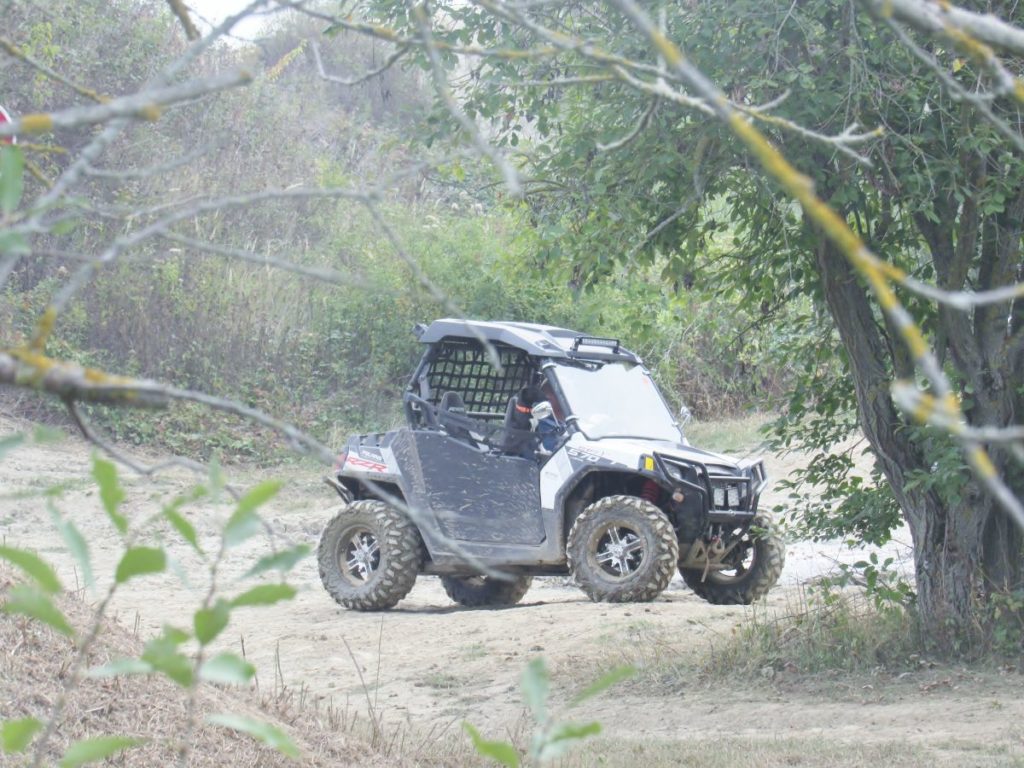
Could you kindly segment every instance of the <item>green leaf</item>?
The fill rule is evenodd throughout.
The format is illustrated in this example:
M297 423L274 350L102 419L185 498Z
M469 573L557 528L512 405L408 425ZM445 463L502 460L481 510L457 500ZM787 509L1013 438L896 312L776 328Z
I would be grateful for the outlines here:
M17 585L10 590L8 600L3 607L4 613L25 615L44 623L66 636L73 637L75 633L64 615L52 602L48 597L33 587L26 585Z
M125 675L150 674L157 670L147 662L137 658L123 658L114 660L106 664L89 670L87 676L91 678L100 678L113 677Z
M75 559L82 571L84 583L90 587L94 584L94 578L91 566L91 560L87 543L82 535L70 520L63 520L52 499L48 499L48 503L54 523L69 551Z
M238 545L260 531L261 523L260 517L250 510L245 510L238 508L232 515L225 527L223 534L224 547L232 547Z
M118 584L124 583L133 577L147 574L163 572L166 567L166 555L162 549L145 547L134 547L127 550L120 560L116 570L115 579Z
M61 591L61 585L53 569L44 561L36 555L27 551L4 546L0 546L0 559L6 560L19 568L36 581L42 589L51 594L55 594Z
M521 683L524 699L538 723L543 723L546 719L546 705L549 692L549 676L544 659L541 656L530 661L523 673Z
M601 725L597 721L581 725L570 723L558 723L548 735L537 758L542 762L561 757L580 741L590 736L596 735L601 732Z
M94 456L92 473L100 489L101 500L105 510L118 531L123 535L127 532L127 520L118 510L125 497L125 493L119 482L116 468L113 463Z
M0 459L3 459L5 455L25 443L25 435L21 433L17 433L0 439Z
M283 484L281 481L273 480L269 480L260 483L255 486L237 502L237 510L241 512L253 512L274 497L280 490Z
M59 763L60 768L72 768L89 763L98 761L145 742L141 739L119 736L102 736L93 738L81 740L70 745Z
M193 548L198 554L203 555L204 553L199 543L196 531L189 521L182 516L174 507L168 507L163 510L163 514L171 524L178 532Z
M226 713L209 716L207 722L248 734L272 747L287 756L298 759L300 755L299 750L287 735L279 729L271 725L247 716Z
M199 672L200 678L209 682L221 684L247 684L255 675L256 671L254 666L231 652L225 652L212 657L203 664Z
M230 614L230 606L224 599L218 599L212 607L197 610L194 616L194 628L196 638L202 645L206 645L218 636L227 625Z
M18 753L25 750L33 737L44 725L38 720L30 717L17 720L10 720L3 722L0 726L0 746L3 752L10 754Z
M26 255L32 252L28 241L24 234L9 231L0 233L0 254L6 253L7 254Z
M214 453L211 457L208 466L208 477L209 493L212 498L216 500L223 489L225 485L225 478L220 463L218 454Z
M476 752L482 756L490 758L509 768L518 768L520 764L520 758L518 753L512 745L506 742L488 741L482 738L477 729L467 722L463 722L463 729L470 737Z
M153 638L146 643L141 659L152 666L156 670L183 687L189 687L192 681L193 673L191 660L178 651L178 647L189 638L187 634L173 627L165 625L162 634Z
M66 435L62 430L44 425L40 425L33 428L32 438L34 443L39 444L50 444L59 442L65 439Z
M293 598L296 593L295 588L287 584L263 584L250 589L234 598L230 603L234 607L268 605Z
M613 669L599 678L588 686L571 700L570 706L574 706L595 696L612 686L635 675L637 671L636 668L630 665L625 665Z
M295 565L310 553L311 547L306 544L300 544L291 548L260 558L254 566L247 572L243 578L254 576L270 570L278 570L282 572L290 571Z
M20 202L23 190L23 181L24 159L20 149L12 145L8 145L0 149L0 211L6 215L14 211Z

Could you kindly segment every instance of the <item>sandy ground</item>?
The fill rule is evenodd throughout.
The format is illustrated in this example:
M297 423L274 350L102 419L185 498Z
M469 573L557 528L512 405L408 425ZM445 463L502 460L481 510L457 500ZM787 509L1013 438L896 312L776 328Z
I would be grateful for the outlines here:
M730 635L750 609L709 606L675 580L659 600L649 604L615 605L591 603L564 578L537 579L521 605L505 610L467 610L452 605L435 577L421 577L409 597L394 610L377 615L345 611L332 602L320 586L313 558L306 558L289 579L300 591L296 599L264 610L238 609L219 643L244 653L259 669L259 684L265 689L284 684L316 700L365 713L368 701L389 725L433 738L468 718L491 734L515 730L524 713L517 684L526 660L543 654L553 671L554 700L563 702L608 667L624 660L665 668L667 682L650 690L633 683L590 702L578 717L597 716L611 739L701 739L724 729L762 739L797 738L834 740L995 745L1013 759L1024 759L1024 700L1019 672L1010 675L924 671L893 678L792 686L762 679L724 691L713 689L693 670L714 641ZM55 505L87 535L98 584L108 584L122 547L89 478L90 447L74 437L57 443L22 447L0 461L0 536L10 545L33 548L58 565L66 586L82 579L65 554L41 491L58 483L65 486ZM148 638L166 621L187 628L207 586L199 558L171 529L159 529L177 566L166 574L132 581L118 593L114 606L121 622ZM274 474L290 476L289 484L263 511L279 542L315 542L335 500L314 471L277 469ZM769 609L787 610L808 580L834 566L836 559L853 560L863 556L836 544L791 543L782 582L767 600ZM177 470L150 480L124 473L127 516L137 525L195 482L194 476ZM260 537L228 553L217 582L228 597L248 587L239 578L266 551L267 539ZM215 551L218 526L231 512L231 504L191 504L185 508L207 551ZM267 475L250 469L229 471L229 478L245 487ZM800 458L770 461L771 474L782 477ZM0 440L20 426L0 419ZM893 554L909 559L904 547L893 545Z

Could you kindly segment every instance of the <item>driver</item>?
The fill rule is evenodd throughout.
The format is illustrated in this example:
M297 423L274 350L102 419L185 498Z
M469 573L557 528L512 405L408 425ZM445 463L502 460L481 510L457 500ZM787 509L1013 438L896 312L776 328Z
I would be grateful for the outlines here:
M553 414L534 422L532 411L533 407L542 402L550 402L550 398L540 386L529 385L522 388L510 404L510 412L506 425L509 429L506 435L503 453L534 459L539 445L547 453L553 451L564 428Z

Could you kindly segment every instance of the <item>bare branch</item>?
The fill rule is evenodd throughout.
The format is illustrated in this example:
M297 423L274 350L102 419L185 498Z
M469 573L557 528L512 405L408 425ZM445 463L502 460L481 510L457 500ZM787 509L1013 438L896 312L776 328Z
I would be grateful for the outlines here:
M73 401L65 401L66 408L85 439L98 447L114 460L142 476L151 477L170 468L180 467L205 476L208 472L208 467L199 462L182 457L176 457L151 465L141 464L115 447L111 443L100 436L82 412L78 404ZM229 484L223 486L233 498L238 499L241 494L235 487Z
M436 92L449 112L469 136L480 153L489 159L501 172L510 195L514 197L522 196L522 188L518 173L508 160L494 147L489 143L475 123L460 107L453 96L432 35L428 13L423 4L417 3L411 9L419 30L420 38L430 60L435 88Z
M179 20L185 32L187 39L191 41L199 39L200 34L192 20L187 9L182 0L166 0L168 5L173 13Z
M5 36L0 36L0 49L4 50L11 56L18 59L49 78L66 86L75 92L91 100L101 104L108 101L109 97L100 94L95 90L81 85L60 74L47 65L39 61L30 55Z
M1003 21L993 14L981 14L959 8L948 2L931 2L927 0L861 0L882 18L895 17L927 33L945 35L951 25L998 49L1024 56L1024 31Z
M354 86L360 84L384 73L402 58L409 50L408 46L401 46L387 58L381 66L362 75L349 78L345 78L334 75L330 75L325 71L319 50L319 46L315 40L310 40L310 45L320 77L326 81L347 86Z
M149 380L117 376L22 350L0 351L0 384L11 384L57 396L65 403L86 402L128 407L164 408L173 400L196 402L225 413L230 413L263 425L281 434L297 452L308 454L327 464L333 463L334 453L314 438L288 423L275 418L262 411L232 400Z
M1016 284L979 292L967 291L947 291L904 274L894 272L893 277L894 281L914 293L962 311L968 311L975 307L1010 302L1024 297L1024 283Z
M602 152L618 150L626 146L639 136L646 127L656 111L660 100L657 97L650 100L650 103L641 115L634 128L627 134L619 139L608 144L597 143L597 149Z
M905 47L937 76L946 89L952 99L969 102L1006 138L1024 155L1024 138L1005 121L994 113L989 103L990 99L984 95L969 92L939 63L935 57L915 43L903 29L891 19L886 19L887 24Z
M143 90L139 93L110 100L96 106L70 108L59 112L30 114L14 117L10 123L0 123L0 137L20 134L38 134L66 128L105 123L118 118L153 120L159 119L163 107L203 95L247 84L253 78L249 72L236 71L203 79L198 79L177 85Z

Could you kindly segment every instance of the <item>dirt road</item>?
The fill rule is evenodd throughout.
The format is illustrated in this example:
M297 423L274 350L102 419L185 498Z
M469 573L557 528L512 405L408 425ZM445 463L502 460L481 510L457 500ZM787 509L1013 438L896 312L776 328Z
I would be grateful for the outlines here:
M652 604L615 605L591 603L565 579L537 579L521 606L503 610L465 610L451 604L435 578L423 577L399 608L379 615L340 610L320 587L313 558L306 558L289 580L301 589L295 600L266 610L236 610L222 643L257 663L262 688L282 683L336 706L365 711L367 698L393 728L406 723L410 733L440 733L467 718L492 735L515 729L523 713L517 682L527 659L543 654L553 671L554 700L562 702L609 667L625 660L645 666L644 685L632 682L591 703L575 717L595 716L604 722L606 738L631 742L703 740L725 730L763 740L798 739L866 743L939 743L977 757L976 765L1011 765L1024 757L1024 706L1020 676L927 670L892 678L881 674L867 679L787 683L784 674L765 669L763 679L712 689L696 671L712 643L729 636L748 609L709 606L676 581ZM41 490L62 484L57 506L87 535L98 583L108 584L121 547L89 476L90 447L73 437L59 443L24 447L0 460L0 534L9 544L35 549L58 565L66 585L81 579L57 537ZM159 529L176 563L167 574L130 582L114 603L121 622L147 638L167 622L187 627L205 589L200 559L171 529ZM280 541L315 543L333 500L314 470L247 471L231 470L228 477L243 486L273 474L289 477L289 484L263 512ZM769 598L768 607L783 610L795 600L799 584L843 555L838 545L792 544L783 583ZM125 473L127 515L136 525L196 481L181 471L149 480ZM218 580L227 596L245 589L237 580L267 548L263 539L231 551ZM230 504L194 504L185 508L208 552L215 549L218 526L230 513ZM0 420L0 438L16 430L17 424ZM769 467L776 476L787 471L786 461Z

